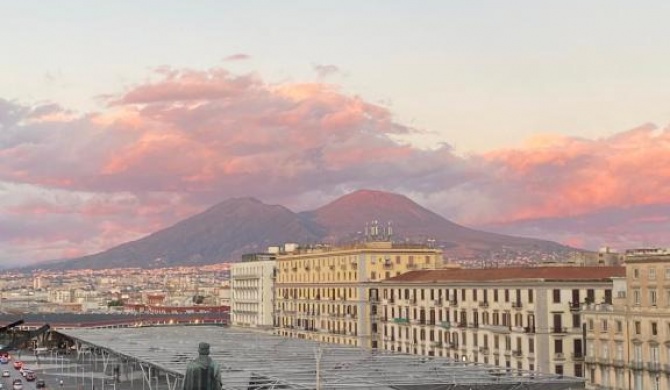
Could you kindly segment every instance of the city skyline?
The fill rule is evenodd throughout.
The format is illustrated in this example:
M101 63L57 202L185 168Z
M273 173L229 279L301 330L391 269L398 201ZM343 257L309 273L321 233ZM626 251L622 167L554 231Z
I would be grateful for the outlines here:
M34 0L0 5L7 22L0 29L0 43L5 48L0 93L0 264L71 257L95 252L147 235L230 197L250 196L299 211L322 205L348 192L366 188L402 193L457 223L498 232L553 240L590 249L608 245L622 249L643 245L666 246L670 235L670 132L669 85L664 75L670 61L670 51L660 43L670 28L664 22L670 8L660 1L643 8L617 2L567 3L551 8L524 1L512 6L427 3L420 6L399 3L333 4L316 7L307 3L202 4L187 7L176 2L146 3L117 2L94 9L79 1L67 1L60 7L46 7Z

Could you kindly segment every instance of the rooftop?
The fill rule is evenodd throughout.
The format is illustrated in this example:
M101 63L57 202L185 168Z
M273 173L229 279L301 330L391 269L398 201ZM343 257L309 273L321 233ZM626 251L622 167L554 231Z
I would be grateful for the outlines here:
M475 269L445 269L412 271L383 281L382 283L395 283L399 282L416 283L455 282L480 282L514 280L570 281L587 281L604 280L616 277L624 277L626 273L625 267L528 267L524 268L497 268Z
M455 361L445 358L415 356L382 351L372 351L340 345L322 344L311 341L285 338L246 330L220 327L177 327L173 326L117 329L78 329L58 331L58 333L91 346L150 365L164 372L183 376L188 362L197 354L198 343L204 341L211 344L211 357L221 364L224 389L248 390L280 388L285 389L316 389L316 356L320 353L320 389L400 389L404 390L489 389L539 389L548 390L583 389L584 383L582 379L510 369L504 369L486 365Z

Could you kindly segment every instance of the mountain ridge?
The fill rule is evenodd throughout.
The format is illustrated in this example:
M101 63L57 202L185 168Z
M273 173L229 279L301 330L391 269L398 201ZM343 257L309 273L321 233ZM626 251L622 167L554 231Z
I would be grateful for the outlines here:
M575 249L550 241L504 235L476 230L455 223L425 208L403 195L375 190L357 190L315 209L296 213L281 205L268 205L253 197L230 198L208 208L204 211L137 240L130 241L98 253L58 262L38 265L48 269L58 268L62 269L138 267L149 268L185 265L199 265L238 260L244 253L264 251L270 246L291 242L302 244L326 243L334 245L362 240L364 225L376 219L384 225L389 222L393 225L395 241L425 242L430 240L444 250L445 258L458 259L462 261L500 258L500 253L509 255L529 253L540 257L569 252Z

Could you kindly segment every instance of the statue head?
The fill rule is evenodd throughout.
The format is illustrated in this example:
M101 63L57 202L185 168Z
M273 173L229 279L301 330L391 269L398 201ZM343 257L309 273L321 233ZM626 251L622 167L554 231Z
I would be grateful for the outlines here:
M199 345L198 349L199 355L209 355L210 351L210 344L205 342L200 342Z

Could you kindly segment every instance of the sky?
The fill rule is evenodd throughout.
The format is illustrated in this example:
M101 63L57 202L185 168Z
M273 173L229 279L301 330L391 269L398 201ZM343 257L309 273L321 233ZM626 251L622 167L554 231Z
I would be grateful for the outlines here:
M158 230L230 197L250 196L299 211L318 207L350 191L365 188L399 192L456 222L486 230L544 238L591 249L607 245L622 249L641 246L668 246L670 236L670 56L669 2L565 1L546 4L531 1L319 2L297 1L117 1L113 2L8 0L0 4L0 266L93 253Z

